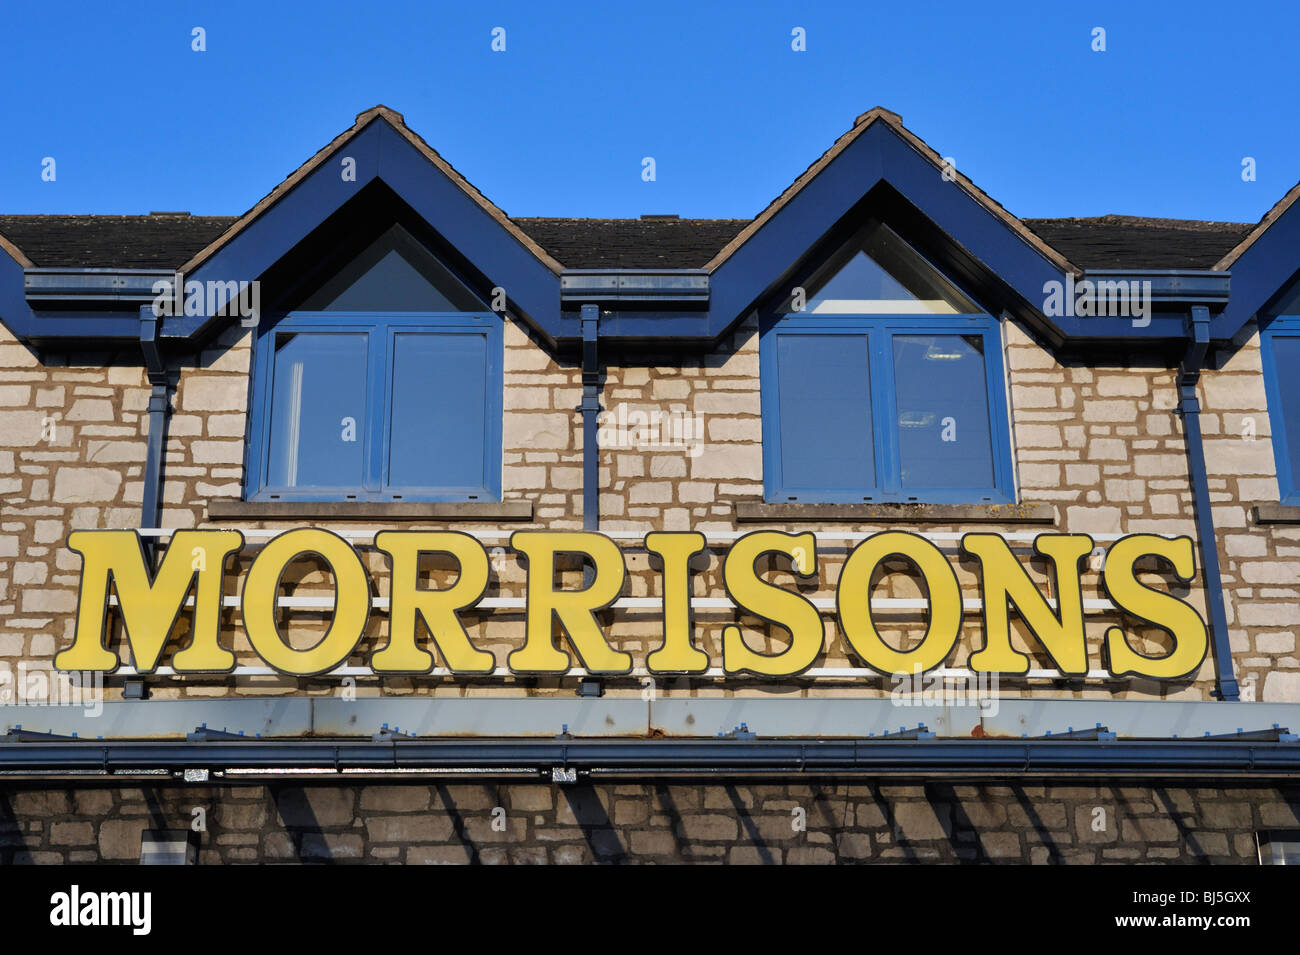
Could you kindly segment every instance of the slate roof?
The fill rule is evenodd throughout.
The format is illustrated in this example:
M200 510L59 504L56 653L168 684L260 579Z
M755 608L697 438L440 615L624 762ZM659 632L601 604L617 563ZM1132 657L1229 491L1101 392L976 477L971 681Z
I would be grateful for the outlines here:
M1089 269L1210 269L1254 228L1253 224L1108 215L1095 218L1021 219L1029 229L1073 262Z
M227 229L237 217L152 214L147 216L133 215L0 215L0 232L27 255L37 267L111 267L137 269L172 269L182 264Z
M701 268L751 221L746 219L689 219L652 217L640 219L517 218L513 220L567 268Z
M0 232L40 267L100 267L172 269L184 264L239 220L236 216L142 215L0 215ZM743 219L682 219L655 216L638 219L516 218L510 220L566 268L701 268L752 221ZM1101 217L1021 220L1032 232L1072 262L1085 268L1210 269L1252 230L1255 224L1163 219L1110 215Z

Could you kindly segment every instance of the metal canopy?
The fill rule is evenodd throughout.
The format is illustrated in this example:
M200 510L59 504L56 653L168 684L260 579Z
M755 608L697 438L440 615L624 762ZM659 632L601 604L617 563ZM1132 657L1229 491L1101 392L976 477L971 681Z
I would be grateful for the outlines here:
M0 705L0 738L16 729L82 740L183 740L201 727L251 739L368 738L385 728L418 738L557 738L720 738L742 725L764 738L833 739L876 738L923 725L939 738L963 741L994 738L1029 739L1104 726L1121 740L1192 740L1282 727L1294 732L1300 728L1300 704L1208 701L1135 701L1023 698L954 698L950 687L948 698L935 694L892 697L764 697L676 696L662 690L647 700L638 692L594 698L569 696L447 696L342 698L338 696L87 702L77 705Z
M263 770L269 775L305 770L415 773L432 770L504 774L563 772L570 782L580 773L701 774L926 775L956 773L998 777L1031 775L1094 774L1154 777L1194 773L1199 778L1300 775L1300 743L1258 741L1111 741L1107 739L1013 740L943 740L903 735L895 739L811 740L728 739L714 740L529 740L525 739L431 740L399 738L365 741L233 741L225 739L179 742L0 742L0 770L7 773L94 772L107 776L130 771Z
M834 698L606 698L307 698L109 702L92 709L11 705L0 707L0 774L68 773L89 778L144 772L167 778L186 769L274 774L363 772L406 773L547 774L557 767L585 773L972 774L990 776L1077 773L1114 775L1287 776L1300 774L1300 744L1291 729L1300 725L1300 704L1001 699L967 707L941 701Z

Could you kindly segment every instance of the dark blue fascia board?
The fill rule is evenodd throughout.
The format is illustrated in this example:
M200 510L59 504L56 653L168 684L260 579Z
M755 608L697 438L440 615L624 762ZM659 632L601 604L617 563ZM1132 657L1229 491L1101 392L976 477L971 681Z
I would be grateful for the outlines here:
M1212 322L1212 338L1216 340L1230 339L1300 275L1300 203L1292 206L1269 227L1232 265L1232 296L1226 308Z
M160 280L170 282L174 276L170 270L147 270L100 268L29 268L24 271L24 284L29 303L50 303L67 307L92 303L135 304L152 302L155 297L152 286Z
M0 249L0 320L18 340L32 348L61 347L71 339L80 347L95 344L109 345L137 341L139 333L138 311L134 306L121 311L61 310L53 312L34 310L26 298L26 275L22 265Z
M667 310L662 308L651 310L626 308L602 311L601 338L606 345L653 343L668 346L702 348L712 347L718 341L708 312ZM1111 345L1121 348L1183 342L1186 338L1186 308L1179 312L1162 311L1153 313L1145 327L1123 318L1086 318L1077 320L1088 332L1052 344L1057 347L1072 345L1103 347ZM580 340L580 324L575 311L565 311L558 340L571 345ZM724 327L725 335L735 325Z
M139 339L139 307L129 307L125 310L99 311L62 310L55 312L35 311L36 332L22 339L36 348L67 349L71 347L81 348L95 342L110 345L135 345Z
M256 279L306 237L313 229L375 179L381 179L491 283L504 289L511 309L551 342L559 332L560 278L381 117L354 136L196 270L186 280L250 281ZM164 319L163 338L202 338L232 318L172 317ZM343 182L340 161L345 155L356 160L356 182Z
M662 347L673 346L710 347L715 341L709 330L708 311L676 311L658 310L651 312L614 309L602 309L600 321L600 338L603 345L654 343ZM578 312L565 311L561 323L561 333L555 337L563 344L573 345L581 340L581 324Z
M1084 331L1074 334L1055 344L1059 347L1080 346L1101 346L1112 344L1129 348L1150 344L1186 341L1187 336L1186 319L1187 311L1185 307L1181 312L1157 312L1151 315L1149 324L1139 325L1129 318L1090 317L1069 319L1082 327Z
M511 311L525 320L547 340L553 342L559 327L560 307L560 277L520 242L386 123L381 124L381 174L384 181L488 280L489 286L504 288Z
M19 341L31 342L39 329L35 314L26 298L24 267L0 246L0 320Z
M611 345L650 342L708 348L742 319L751 307L788 276L835 225L877 184L886 183L947 235L1017 301L1014 314L1031 319L1053 347L1072 341L1101 346L1185 338L1184 314L1167 311L1176 305L1205 304L1217 309L1226 291L1228 273L1169 271L1098 271L1084 277L1151 278L1155 303L1163 307L1144 327L1124 319L1040 315L1044 283L1065 279L1061 271L954 182L945 181L936 168L882 121L863 133L707 279L708 311L694 283L702 270L679 270L688 280L681 302L671 297L674 270L658 270L663 292L621 291L607 304L625 306L603 314L601 337ZM379 177L492 283L505 289L511 307L550 344L576 345L581 339L578 288L563 290L560 279L382 118L378 118L335 152L187 279L246 280L259 276L368 183ZM0 317L22 341L107 341L137 337L134 316L92 313L81 316L34 311L23 295L23 271L9 256L0 254ZM1283 248L1300 234L1300 213L1282 217L1239 262L1233 300L1239 300L1241 282L1249 282L1246 298L1263 303L1287 283L1294 254ZM178 317L163 320L162 340L202 338L230 318ZM1236 317L1258 308L1231 303L1215 321L1214 338L1228 338L1240 325ZM343 182L338 159L346 155L356 160L357 182ZM607 270L565 270L580 283L583 273Z
M1128 317L1079 317L1072 319L1078 329L1064 344L1068 346L1102 346L1111 345L1132 347L1165 342L1185 342L1188 337L1187 317L1189 309L1203 305L1212 312L1222 309L1228 300L1231 281L1231 273L1206 270L1132 270L1104 269L1086 271L1082 279L1093 283L1113 281L1150 283L1151 311L1144 322Z
M703 269L565 269L561 276L561 303L570 307L580 307L585 304L648 304L669 307L707 307L709 296L709 274Z
M378 127L387 125L377 119L327 159L192 273L185 275L185 281L251 281L257 279L272 265L286 254L326 218L377 177L380 163ZM159 333L162 339L204 338L216 327L221 327L231 319L211 316L170 316L164 318ZM340 160L344 157L355 159L356 181L343 181Z
M1090 269L1085 271L1084 279L1094 282L1108 281L1151 282L1151 298L1154 304L1183 308L1195 304L1201 304L1222 309L1228 303L1232 276L1231 271L1163 269Z
M1004 224L953 181L945 181L937 169L883 122L877 122L865 131L812 180L713 273L711 285L710 331L716 338L737 321L777 283L790 274L805 255L880 181L886 182L1027 303L1039 303L1044 299L1043 286L1048 281L1064 281L1064 273ZM1050 319L1057 339L1087 332L1078 319Z

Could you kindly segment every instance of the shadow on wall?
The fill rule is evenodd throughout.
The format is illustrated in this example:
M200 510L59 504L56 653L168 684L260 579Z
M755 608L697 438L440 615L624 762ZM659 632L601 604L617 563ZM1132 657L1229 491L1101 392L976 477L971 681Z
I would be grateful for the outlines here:
M1300 786L1243 782L1229 788L1137 781L1123 787L1089 780L1039 784L950 781L628 780L559 785L536 782L228 785L136 788L94 785L71 790L13 786L0 792L0 863L137 862L146 830L189 830L198 834L199 864L277 863L340 864L363 862L479 864L656 863L792 864L851 863L1093 863L1147 861L1255 864L1255 831L1300 828Z

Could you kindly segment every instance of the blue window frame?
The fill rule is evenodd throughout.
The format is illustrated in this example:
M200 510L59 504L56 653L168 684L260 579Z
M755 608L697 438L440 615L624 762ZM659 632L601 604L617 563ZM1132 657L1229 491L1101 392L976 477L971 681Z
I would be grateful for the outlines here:
M1300 376L1300 316L1288 315L1274 319L1261 334L1261 354L1281 504L1300 505Z
M400 500L455 501L500 499L503 335L500 318L490 313L388 313L331 311L288 314L258 338L254 358L253 409L248 464L248 496L254 500Z
M500 500L503 369L503 320L489 310L455 275L405 229L395 224L299 299L299 306L264 324L255 346L246 496L255 500L404 500L451 501Z
M827 502L1009 503L1015 499L999 323L976 306L888 228L874 222L807 278L808 294L797 311L788 297L763 323L760 340L765 490L768 501Z

